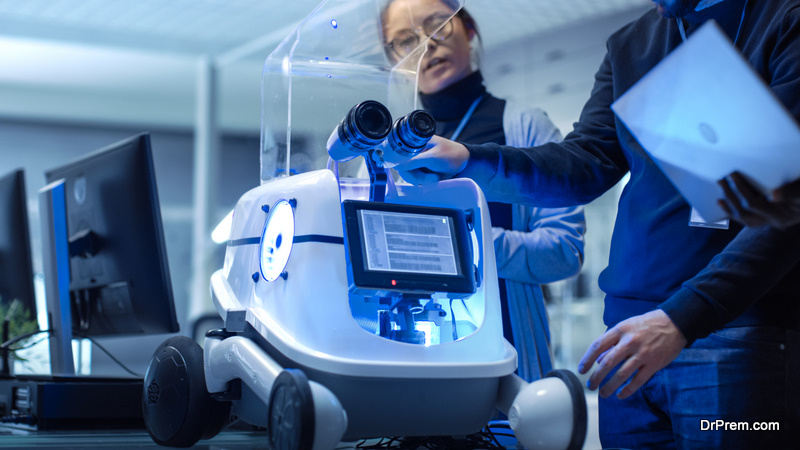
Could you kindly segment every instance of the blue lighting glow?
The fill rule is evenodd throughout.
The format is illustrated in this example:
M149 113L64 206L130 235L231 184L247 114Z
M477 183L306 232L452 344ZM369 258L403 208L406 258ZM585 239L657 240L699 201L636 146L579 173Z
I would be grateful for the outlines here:
M264 279L269 282L276 280L285 269L291 252L295 229L294 212L288 200L280 200L270 209L270 213L265 223L259 250L259 261L261 274Z
M229 239L232 225L233 214L234 212L233 210L226 215L226 216L214 229L211 236L213 241L218 244L221 244L225 242Z
M432 322L426 321L415 321L415 327L416 331L424 332L425 337L424 346L438 345L440 342L439 327Z
M472 245L473 255L473 262L476 267L480 267L480 256L481 256L479 252L481 248L479 245L479 243L476 231L473 229L470 233Z
M338 22L334 19L332 19L331 22L330 22L333 28L336 29L338 28Z

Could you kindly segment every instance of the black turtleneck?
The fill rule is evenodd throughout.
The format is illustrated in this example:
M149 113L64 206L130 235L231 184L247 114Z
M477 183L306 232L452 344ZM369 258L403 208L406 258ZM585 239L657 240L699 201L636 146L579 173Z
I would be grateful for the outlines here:
M436 121L436 134L447 138L451 137L475 100L483 95L483 99L468 120L456 141L475 144L492 143L504 145L506 140L503 128L503 117L506 101L492 96L486 91L481 73L477 71L434 94L420 94L420 99L424 110L431 114ZM488 202L491 221L493 226L512 229L512 214L511 205L506 203ZM514 343L508 313L507 298L504 280L500 279L499 285L502 309L504 335L510 343Z
M475 99L484 94L484 97L468 121L461 134L457 137L457 141L468 143L488 143L505 144L505 135L503 131L502 118L506 102L489 94L483 84L481 72L477 71L438 92L431 94L420 94L420 99L424 110L431 114L437 122L436 134L447 138L451 137Z

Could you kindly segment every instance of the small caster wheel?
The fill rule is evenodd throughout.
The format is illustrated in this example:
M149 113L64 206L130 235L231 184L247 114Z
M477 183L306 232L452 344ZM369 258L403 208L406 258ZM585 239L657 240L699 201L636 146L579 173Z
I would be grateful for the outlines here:
M268 425L267 429L270 446L272 450L311 450L313 446L315 423L313 400L308 379L302 371L297 369L285 369L278 375L271 390L268 408Z
M152 439L159 445L174 447L190 447L200 440L213 437L227 424L230 411L230 402L219 402L213 399L208 392L205 384L202 348L193 340L184 336L177 336L167 340L157 348L147 370L144 380L142 405L145 425Z

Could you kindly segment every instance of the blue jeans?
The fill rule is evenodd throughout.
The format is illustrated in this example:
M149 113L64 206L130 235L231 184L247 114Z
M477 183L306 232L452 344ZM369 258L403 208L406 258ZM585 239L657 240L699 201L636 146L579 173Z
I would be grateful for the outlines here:
M599 399L599 425L601 442L604 448L642 449L647 448L714 449L779 449L796 448L800 439L800 333L772 327L739 327L720 330L684 349L676 360L658 372L632 396L622 401L614 396ZM755 428L774 428L778 424L779 430L755 430Z

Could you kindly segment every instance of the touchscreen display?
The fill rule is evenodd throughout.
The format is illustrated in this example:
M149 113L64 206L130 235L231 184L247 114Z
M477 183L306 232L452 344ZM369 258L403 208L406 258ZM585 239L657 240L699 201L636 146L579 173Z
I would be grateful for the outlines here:
M365 270L392 271L446 275L458 275L457 265L454 248L453 227L451 218L446 216L414 214L372 210L358 210L364 245L365 261Z
M465 212L452 208L344 200L343 208L348 277L351 292L371 296L390 296L391 292L424 293L442 292L451 296L468 295L475 292L476 286L471 244Z

